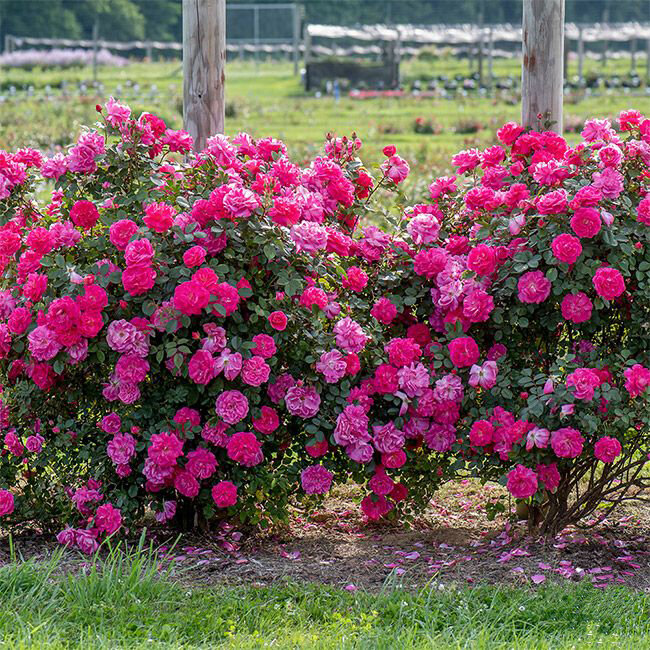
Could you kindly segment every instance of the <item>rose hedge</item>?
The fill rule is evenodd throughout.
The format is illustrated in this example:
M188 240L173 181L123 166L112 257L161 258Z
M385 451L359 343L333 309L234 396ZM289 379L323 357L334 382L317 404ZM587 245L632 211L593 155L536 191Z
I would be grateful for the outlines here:
M431 201L405 209L389 233L369 224L376 191L395 190L410 170L390 146L376 180L359 164L357 139L329 139L324 156L301 168L291 162L281 141L215 135L200 154L190 155L191 139L148 113L132 119L129 108L111 100L101 110L102 120L67 152L46 160L34 149L0 154L0 258L3 270L0 316L3 452L0 462L0 511L8 523L33 520L59 531L59 540L91 552L103 538L152 510L159 521L174 518L185 527L223 514L256 524L283 518L291 496L326 494L334 480L368 484L361 508L371 519L424 504L442 481L461 474L502 481L516 499L527 500L532 524L551 532L594 511L604 501L625 498L641 485L647 453L650 297L650 198L645 198L650 155L650 122L633 110L620 115L621 137L607 121L588 121L581 144L572 148L556 134L528 132L510 123L497 132L501 145L456 154L457 175L436 179L429 188Z

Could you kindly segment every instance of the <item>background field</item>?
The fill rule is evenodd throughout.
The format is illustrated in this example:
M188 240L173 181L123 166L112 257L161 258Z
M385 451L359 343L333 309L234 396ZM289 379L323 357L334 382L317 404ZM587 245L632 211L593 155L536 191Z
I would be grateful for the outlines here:
M427 179L447 169L451 155L462 148L485 145L493 141L496 128L506 121L519 118L519 98L516 91L498 91L494 97L457 94L453 99L416 97L353 99L344 94L338 102L331 96L318 97L306 95L288 63L233 61L227 68L227 132L231 135L243 129L256 137L272 136L286 141L295 160L307 160L319 152L327 132L343 135L356 131L365 144L361 155L368 165L381 161L381 147L393 142L411 163L418 178ZM174 129L182 126L181 71L179 62L165 63L135 63L125 68L100 68L97 83L93 83L90 69L6 71L2 74L0 113L0 147L12 149L30 145L52 153L72 142L82 125L96 120L95 105L112 95L130 104L136 112L146 110L160 115ZM613 117L623 108L635 107L641 110L650 110L650 99L645 90L603 89L594 94L572 93L566 97L565 127L568 139L574 139L586 117ZM468 63L450 57L426 62L415 60L402 65L406 88L417 78L430 78L444 72L449 77L468 71ZM518 63L513 60L497 60L494 73L499 77L516 76ZM629 70L629 60L608 61L607 73L625 75ZM433 133L415 133L415 121L419 118L429 125ZM600 62L590 61L588 71L601 71ZM575 74L575 64L571 64L569 75ZM645 69L645 61L639 60L639 69Z

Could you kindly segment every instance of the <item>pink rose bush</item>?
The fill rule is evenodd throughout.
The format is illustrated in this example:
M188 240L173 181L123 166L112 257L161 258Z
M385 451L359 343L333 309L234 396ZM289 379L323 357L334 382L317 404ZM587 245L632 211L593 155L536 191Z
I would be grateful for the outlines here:
M403 210L397 229L384 232L367 219L374 189L396 190L411 171L392 145L374 175L360 165L358 139L330 138L323 154L304 167L293 163L282 141L245 135L210 137L204 151L191 154L192 138L151 115L136 116L113 100L102 120L65 154L28 167L15 154L3 153L0 207L0 346L1 400L0 515L8 521L42 517L61 522L60 542L88 552L151 509L159 521L191 522L229 514L251 524L285 517L290 497L323 494L350 477L366 489L360 508L372 520L425 505L440 483L460 474L500 481L515 498L528 501L532 522L548 533L595 511L615 485L620 494L639 482L648 451L650 368L646 327L650 312L650 190L648 119L622 120L620 134L606 121L588 122L576 148L552 132L531 132L511 123L498 131L499 145L457 153L452 161L457 173L431 182L426 200ZM50 201L39 206L43 177L54 185ZM579 495L585 478L597 475L586 498Z

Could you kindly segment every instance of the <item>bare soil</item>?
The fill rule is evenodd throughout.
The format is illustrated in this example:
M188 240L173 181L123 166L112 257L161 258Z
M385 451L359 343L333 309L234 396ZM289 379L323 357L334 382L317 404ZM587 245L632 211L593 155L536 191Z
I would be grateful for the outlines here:
M650 593L650 506L625 506L613 518L587 530L568 528L552 540L530 539L524 522L516 522L509 510L490 521L486 514L486 504L501 499L510 506L501 488L466 480L448 484L434 499L423 516L411 522L407 528L390 523L372 524L365 521L359 510L360 493L353 487L338 488L320 509L309 513L295 509L288 526L265 533L240 530L225 523L212 532L185 535L175 541L177 534L165 528L153 528L148 534L161 551L162 565L171 566L176 578L189 585L244 585L263 586L286 582L307 582L325 584L353 591L360 588L375 591L388 587L420 588L428 585L442 589L451 585L535 585L552 582L588 580L599 588L623 584ZM52 539L31 532L13 538L15 550L24 557L47 558L57 545ZM71 551L65 553L64 570L83 570L88 560ZM0 564L10 561L8 544L0 542Z

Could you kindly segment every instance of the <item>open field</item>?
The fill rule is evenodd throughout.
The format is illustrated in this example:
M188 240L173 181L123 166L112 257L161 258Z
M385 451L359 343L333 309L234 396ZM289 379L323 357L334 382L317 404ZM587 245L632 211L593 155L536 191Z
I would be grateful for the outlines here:
M257 137L271 136L285 140L296 160L306 159L318 152L327 131L342 135L356 131L364 142L363 158L369 165L381 161L381 147L394 142L419 172L417 177L426 178L447 168L450 156L459 149L491 143L496 128L506 121L519 119L518 96L504 91L494 98L460 97L453 100L432 98L383 98L359 100L344 96L338 103L331 97L316 98L305 94L290 65L282 63L254 63L236 61L228 65L227 92L228 105L227 132L231 135L242 129ZM92 88L90 69L55 71L6 71L3 76L4 101L0 106L0 148L15 148L28 145L51 151L71 143L82 124L92 123L95 118L94 106L112 94L132 105L135 111L145 110L157 113L176 129L181 127L181 73L178 63L134 64L126 68L99 69L99 89ZM641 90L626 94L619 90L602 90L599 95L583 98L567 97L565 126L573 132L587 116L613 117L623 108L635 107L641 110L650 110L650 98ZM430 63L434 75L445 69L449 77L467 68L467 62ZM406 79L424 76L425 63L418 61L403 65ZM516 73L516 61L498 61L496 74ZM434 133L415 133L415 123L418 118L431 123ZM630 64L625 61L610 62L610 71L626 72ZM19 90L14 96L8 89L12 84L17 88L33 86L33 95ZM63 94L58 88L63 81L66 88ZM589 62L597 70L597 63Z

